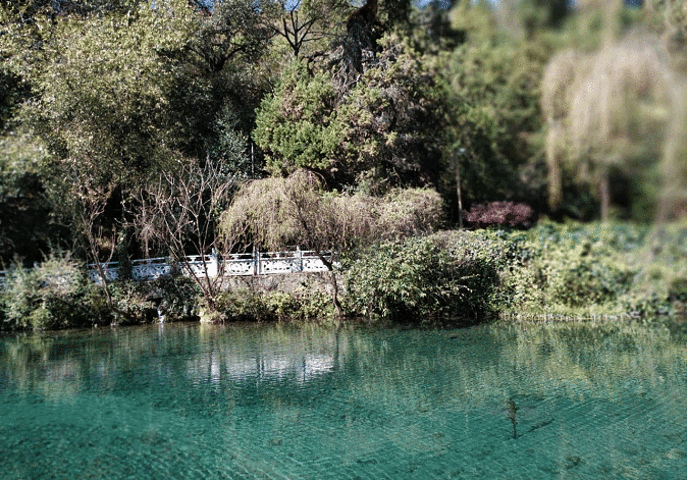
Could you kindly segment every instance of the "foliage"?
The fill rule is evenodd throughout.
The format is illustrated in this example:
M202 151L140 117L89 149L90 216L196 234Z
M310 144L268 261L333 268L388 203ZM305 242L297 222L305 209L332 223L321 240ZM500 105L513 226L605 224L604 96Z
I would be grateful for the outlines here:
M491 314L491 298L497 279L495 265L487 259L479 257L467 258L455 257L430 238L412 238L404 241L383 243L372 247L349 259L345 267L347 279L347 300L353 314L374 318L414 321L431 317L450 317L474 320L483 320Z
M335 89L324 74L308 75L306 65L298 60L294 60L285 71L274 94L264 99L258 112L253 138L259 146L267 152L267 170L275 172L285 171L289 173L297 168L309 168L322 171L333 167L333 163L338 156L339 142L343 135L342 126L334 122L334 110Z
M198 317L202 294L197 284L191 279L187 277L178 275L164 276L152 281L140 285L139 290L143 292L147 297L156 297L160 299L157 308L158 316L163 318L167 322L193 319Z
M63 230L50 222L51 204L47 201L41 176L41 164L46 154L45 150L35 138L25 131L17 131L0 138L0 262L10 263L15 256L24 258L29 264L42 258L40 251L47 251L50 244L59 244L63 237Z
M311 292L289 293L278 291L258 292L243 291L226 292L221 295L218 302L218 309L230 321L244 320L255 321L331 321L335 316L335 310L331 300L322 290L316 290Z
M670 225L652 228L627 224L582 224L573 222L562 224L544 221L528 231L479 230L473 231L444 231L430 237L455 259L481 259L494 267L500 279L491 294L490 305L502 315L530 316L560 314L569 316L610 315L624 315L653 320L658 315L686 314L683 300L686 272L685 225Z
M372 217L378 220L377 230L381 233L381 238L401 238L425 234L435 230L444 223L445 214L440 196L433 190L425 188L407 188L405 189L392 189L379 199L374 197L361 194L356 195L360 203L370 205Z
M426 7L403 0L372 0L353 4L336 0L186 2L182 0L148 3L137 0L0 2L0 257L7 262L17 253L28 263L41 260L51 245L69 245L80 259L100 260L159 249L176 256L237 250L237 242L267 246L298 244L322 252L351 252L373 243L429 233L443 223L444 214L459 216L465 207L488 202L526 202L540 214L547 209L548 186L554 216L587 219L605 196L624 216L645 222L685 216L685 41L686 5L678 0L647 0L639 9L622 9L622 3L587 0L571 8L565 0L451 1ZM593 233L581 227L544 225L526 234L496 231L434 236L456 258L470 258L496 267L502 283L492 293L511 308L585 311L587 305L641 314L675 311L683 298L681 252L669 254L661 234L644 232L639 246L620 250L615 245L626 235L618 225L603 235L607 250L591 240L588 254L566 239L559 247L546 238L570 235L584 244ZM150 298L134 284L118 282L86 289L80 294L98 322L135 322L150 314ZM225 213L219 240L214 229L230 195L227 178L251 179L276 176L241 187L234 206ZM193 312L212 309L213 287L205 300L174 299L169 311ZM187 195L209 165L222 180ZM480 224L502 222L496 208L476 214ZM292 311L291 300L276 295L268 311ZM218 194L223 200L206 210L188 207L206 204ZM648 258L644 264L630 263L632 255ZM131 232L138 219L138 236Z
M156 307L159 315L164 315L165 321L185 320L196 317L200 303L200 292L197 286L191 279L179 276L165 277L149 282L139 282L132 280L119 280L111 283L108 289L112 298L108 301L103 291L84 271L81 265L67 253L53 252L41 263L30 269L23 269L20 263L16 263L8 270L6 286L0 290L0 305L3 328L43 330L115 324L137 324L153 320Z
M69 179L85 170L98 181L118 179L129 184L140 182L138 176L167 163L178 132L168 135L176 126L171 120L167 111L170 90L175 84L172 65L160 52L181 48L184 43L189 29L186 4L176 1L167 5L178 13L171 16L160 10L145 8L133 10L125 15L109 14L104 17L68 17L56 23L50 40L42 46L40 69L29 70L32 65L17 64L17 69L24 72L39 96L32 102L25 103L22 114L44 140L61 171Z
M275 92L264 100L258 113L253 138L267 153L267 168L274 173L290 173L299 168L306 168L321 172L334 188L353 184L366 178L372 178L374 183L415 186L436 184L442 159L441 135L445 114L445 93L442 81L436 78L417 53L399 37L392 35L380 40L381 51L361 73L357 73L355 81L340 89L332 73L324 66L311 73L306 62L294 60L283 74Z
M271 8L270 2L259 2L248 0L227 0L213 4L212 14L208 15L205 20L200 22L200 28L196 31L194 40L190 43L189 48L203 63L206 69L215 72L221 71L229 61L240 58L246 61L254 61L264 54L268 46L269 41L273 34L273 30L265 18L263 10Z
M557 225L545 222L524 234L514 234L506 241L512 241L514 235L519 235L519 258L503 276L503 303L512 305L512 312L529 311L536 313L559 312L570 314L584 314L599 313L647 316L677 311L672 299L671 286L685 278L685 243L674 243L666 237L660 241L652 240L655 235L649 229L625 224L614 225L596 224L586 226L579 224ZM685 232L679 233L685 239Z
M621 13L610 2L611 11L604 17L602 46L590 53L569 49L558 53L549 61L542 83L542 107L547 123L546 149L549 175L549 200L551 208L558 208L562 201L562 177L573 172L581 183L591 184L599 199L602 219L609 220L614 175L635 179L635 193L641 200L649 198L656 205L672 208L685 203L685 196L677 198L676 191L685 191L685 181L677 180L677 173L685 170L685 77L672 68L670 55L662 46L658 38L641 29L633 30L619 40L614 23ZM646 188L651 183L665 184L657 192L655 188ZM671 215L659 208L658 214L665 218Z
M108 291L111 296L111 305L108 305L102 294L97 295L104 290L94 290L91 296L85 299L85 303L97 308L100 313L100 317L101 321L108 320L115 325L136 324L143 323L149 320L149 314L153 307L153 303L149 299L145 289L145 285L139 283L133 280L119 280L108 285Z
M523 181L522 170L538 161L539 151L537 136L541 127L540 113L538 104L540 79L550 48L547 42L537 39L526 41L521 38L503 35L499 27L499 17L484 3L462 2L451 11L452 28L465 32L465 41L441 59L439 73L447 79L452 117L448 148L456 168L460 169L460 189L464 204L504 199L537 200L534 186Z
M244 237L247 243L275 250L291 245L298 245L321 254L325 252L345 252L357 246L363 246L381 238L393 238L419 234L431 231L438 227L443 217L441 200L436 192L426 189L391 190L384 197L374 197L362 194L327 194L322 177L305 170L299 170L285 179L273 178L258 180L245 184L236 194L230 207L223 214L220 227L223 236L230 238Z
M241 132L239 118L232 105L225 104L215 120L213 136L208 139L206 149L206 162L221 165L224 173L230 173L239 178L255 178L263 169L262 159L256 160L253 155L248 156L248 137Z
M0 291L6 326L12 329L26 329L41 330L93 325L99 320L86 300L93 288L79 264L69 254L61 252L53 252L45 260L30 270L25 270L20 262L16 262L7 271L5 288Z
M133 212L135 231L148 251L149 245L155 248L164 250L188 272L193 272L188 255L189 248L200 257L202 273L191 276L202 293L206 306L213 311L215 300L220 291L222 279L221 272L212 271L217 268L217 255L223 253L222 246L226 248L225 252L229 253L239 238L227 234L220 243L214 231L221 212L228 205L231 191L234 185L234 175L224 171L223 166L208 159L203 165L193 160L175 172L164 172L144 190L139 192L137 209Z
M326 47L332 37L341 34L344 16L351 11L352 7L350 3L342 0L305 0L289 1L282 0L275 2L270 2L272 7L270 11L273 20L270 25L273 32L285 42L294 57L312 59L322 54L322 49Z
M361 195L326 195L322 178L308 170L298 170L285 179L274 178L252 181L238 191L231 206L223 214L220 225L220 234L223 241L244 239L247 244L277 250L289 245L297 245L314 251L329 271L332 284L332 300L339 314L344 313L338 300L338 286L335 268L338 256L357 247L362 247L382 238L391 238L426 232L436 228L441 220L441 200L435 191L423 190L406 192L393 190L388 197L378 198Z
M338 105L337 120L345 126L345 136L342 140L342 152L347 165L354 166L351 174L356 175L358 179L369 178L383 187L387 184L405 187L438 186L443 165L446 130L449 124L447 102L449 97L445 82L436 73L431 62L415 51L407 40L394 34L389 34L378 41L381 51L370 66Z

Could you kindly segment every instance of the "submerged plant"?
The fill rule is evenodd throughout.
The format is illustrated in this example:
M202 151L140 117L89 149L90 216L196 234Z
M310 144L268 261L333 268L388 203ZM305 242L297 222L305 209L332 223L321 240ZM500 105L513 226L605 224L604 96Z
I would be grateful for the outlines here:
M513 439L517 439L518 437L517 429L518 421L516 417L519 409L515 402L511 397L507 402L508 412L508 417L511 422L513 430Z

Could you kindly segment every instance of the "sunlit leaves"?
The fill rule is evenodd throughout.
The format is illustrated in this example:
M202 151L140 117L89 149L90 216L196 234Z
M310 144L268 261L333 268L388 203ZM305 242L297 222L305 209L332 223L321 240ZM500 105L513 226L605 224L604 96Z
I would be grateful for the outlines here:
M305 66L302 62L295 59L285 72L275 94L265 99L261 106L253 135L258 145L268 153L267 168L275 172L288 171L305 167L318 170L328 170L334 168L342 132L341 127L332 122L334 114L335 90L330 81L322 74L310 77Z
M165 151L175 142L164 134L170 118L167 112L169 91L175 84L175 78L178 74L160 52L183 48L190 27L183 17L188 8L184 2L170 2L155 9L145 8L123 15L113 15L103 18L67 18L56 24L53 40L44 46L46 61L41 71L31 78L39 95L36 101L27 104L23 112L50 147L51 153L71 164L74 170L93 170L93 175L131 177L167 160Z
M445 110L446 92L417 54L397 36L390 36L382 44L382 51L353 87L344 93L338 90L326 72L310 73L303 63L296 61L286 70L275 93L264 101L259 111L254 138L269 155L268 166L274 171L291 171L295 168L310 168L320 171L337 184L352 184L367 176L379 183L391 177L391 184L416 185L433 182L441 159L441 141Z

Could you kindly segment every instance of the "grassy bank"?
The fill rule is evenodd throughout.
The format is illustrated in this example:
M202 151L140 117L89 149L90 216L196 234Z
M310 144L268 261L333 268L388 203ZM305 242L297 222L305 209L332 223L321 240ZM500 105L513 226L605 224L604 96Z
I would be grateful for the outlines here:
M344 292L342 303L348 315L371 322L399 322L444 320L472 323L499 316L510 321L527 318L562 319L589 317L624 317L646 319L686 317L686 226L677 224L658 228L628 224L557 224L546 221L527 231L484 230L470 231L444 231L432 235L376 245L343 259L340 276ZM159 313L168 321L204 317L203 300L193 283L182 277L163 279L149 283L117 282L111 285L112 302L108 305L102 288L88 281L76 262L67 255L55 255L30 273L14 268L0 297L0 316L4 329L48 329L157 321ZM233 289L221 295L212 318L226 321L241 320L273 321L286 320L334 322L336 316L325 284L305 276L298 288L282 291L278 288Z

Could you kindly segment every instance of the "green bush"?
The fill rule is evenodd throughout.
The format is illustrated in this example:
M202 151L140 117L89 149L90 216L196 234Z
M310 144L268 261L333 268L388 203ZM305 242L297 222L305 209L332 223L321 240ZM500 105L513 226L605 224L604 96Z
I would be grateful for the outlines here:
M653 230L649 227L630 224L589 224L544 222L526 233L506 235L506 243L515 238L520 254L503 269L499 303L504 305L507 313L564 313L572 315L602 314L642 316L647 317L672 313L680 306L681 290L672 286L685 285L685 227L675 227Z
M104 293L102 289L88 299L94 308L97 308L103 312L103 316L110 319L110 323L117 324L129 324L142 323L148 320L148 313L153 308L153 304L148 298L146 285L126 278L119 280L108 285L112 300L112 308L108 308L107 303L104 298Z
M228 292L224 292L219 295L216 302L216 308L219 315L215 318L208 320L217 321L231 320L262 321L274 319L274 313L268 305L263 296L248 289L234 290Z
M347 303L353 314L373 318L400 319L426 319L432 317L455 317L477 319L491 314L491 301L497 281L496 269L491 259L481 256L454 256L438 238L416 237L400 242L388 242L369 248L345 263L347 282Z
M218 297L217 309L220 314L220 319L253 321L287 321L298 320L311 321L315 320L322 321L328 321L334 318L335 312L331 299L321 289L307 292L289 293L279 291L263 292L254 292L248 289L243 289L238 291L224 292Z
M18 261L8 269L6 286L1 293L5 327L12 329L26 329L41 330L85 326L90 326L97 322L98 318L85 300L92 292L94 287L79 264L68 253L56 252L50 254L46 260L30 270L25 270Z
M190 278L179 275L173 275L159 278L155 280L143 283L139 283L139 292L142 292L146 298L154 298L159 299L157 306L158 313L165 316L165 321L173 321L186 320L196 318L200 315L201 299L200 287Z
M82 265L66 253L58 252L51 255L42 263L29 270L25 269L17 262L8 270L7 285L0 293L0 310L4 328L43 330L111 324L132 324L152 320L155 307L154 298L160 298L159 308L168 321L191 318L197 315L198 305L198 290L192 280L184 277L167 277L151 282L138 282L131 280L119 280L107 286L112 301L108 304L106 290L89 279Z
M557 303L573 307L580 307L591 304L603 305L614 301L620 296L628 292L633 277L637 272L622 263L598 258L575 258L575 253L573 258L564 264L547 265L548 269L547 288L549 297Z

